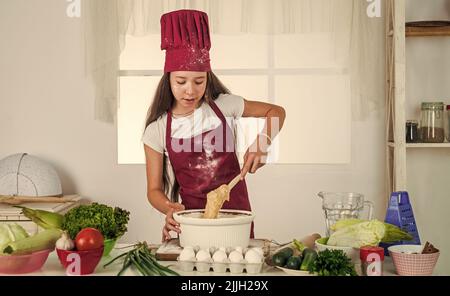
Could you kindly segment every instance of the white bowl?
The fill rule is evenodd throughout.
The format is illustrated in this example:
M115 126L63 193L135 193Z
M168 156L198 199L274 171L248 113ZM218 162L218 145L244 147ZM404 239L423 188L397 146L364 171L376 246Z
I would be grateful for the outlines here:
M204 209L197 210L188 210L177 212L173 214L174 219L179 223L181 232L179 236L181 246L200 246L200 248L205 249L212 247L241 247L244 249L249 247L251 224L255 217L255 215L248 211L234 210L221 210L217 219L206 219L202 217Z
M389 247L388 250L389 251L395 253L400 253L414 255L421 254L422 251L424 246L422 245L418 245L406 244L404 245L394 245Z
M323 237L323 238L318 239L315 241L315 245L318 251L323 251L327 249L332 250L341 250L351 259L354 264L360 262L359 253L359 248L349 247L337 246L333 246L327 245L323 242L328 239L327 237Z

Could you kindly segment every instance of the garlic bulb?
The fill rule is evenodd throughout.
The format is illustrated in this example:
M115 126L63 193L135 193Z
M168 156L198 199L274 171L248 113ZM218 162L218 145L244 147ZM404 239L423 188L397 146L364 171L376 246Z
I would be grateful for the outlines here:
M64 231L59 239L56 241L55 246L58 249L66 250L70 250L74 249L74 244L73 240L71 240L67 232L65 231Z

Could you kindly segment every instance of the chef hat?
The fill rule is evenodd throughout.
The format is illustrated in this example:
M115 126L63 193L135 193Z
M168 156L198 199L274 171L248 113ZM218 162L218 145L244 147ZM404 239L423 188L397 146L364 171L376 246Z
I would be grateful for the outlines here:
M206 13L195 10L179 10L164 14L161 18L161 49L166 50L166 54L164 72L183 71L191 71L206 72L211 70L210 63L209 50L211 46L208 21L208 17Z

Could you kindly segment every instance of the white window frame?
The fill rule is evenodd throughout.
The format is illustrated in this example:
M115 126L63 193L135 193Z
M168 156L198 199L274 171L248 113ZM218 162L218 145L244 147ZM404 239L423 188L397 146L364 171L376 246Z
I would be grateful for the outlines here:
M281 76L285 75L289 76L308 75L344 75L348 74L348 68L342 67L330 67L326 68L322 67L316 67L280 68L275 68L275 37L272 35L268 35L267 42L267 53L268 59L267 68L253 68L231 69L223 69L217 68L213 69L214 73L219 76L223 75L228 76L228 75L237 76L241 75L244 76L266 76L268 83L268 102L271 103L276 104L275 89L275 80L276 76ZM161 77L163 74L163 70L147 69L149 70L119 70L119 78L124 77ZM118 163L122 165L127 163Z

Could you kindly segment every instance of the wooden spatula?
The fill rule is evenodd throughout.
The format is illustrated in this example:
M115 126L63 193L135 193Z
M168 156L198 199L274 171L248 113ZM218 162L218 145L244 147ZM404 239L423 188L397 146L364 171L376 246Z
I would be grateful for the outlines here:
M230 191L233 189L236 184L240 181L241 176L240 174L238 175L231 181L230 182L229 184L228 182L228 187Z
M233 188L240 181L241 175L239 174L231 181L227 184L222 185L219 187L213 190L207 194L207 202L204 213L203 218L216 219L222 206L225 201L229 201L230 197L230 193Z
M43 197L21 196L8 196L0 195L0 203L2 203L12 205L18 205L24 203L59 203L74 202L73 198L69 197L61 197L51 196Z

